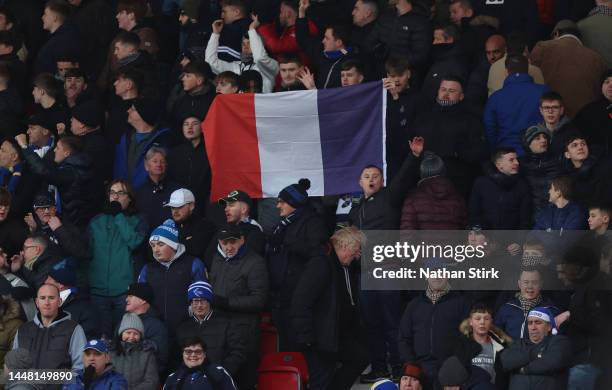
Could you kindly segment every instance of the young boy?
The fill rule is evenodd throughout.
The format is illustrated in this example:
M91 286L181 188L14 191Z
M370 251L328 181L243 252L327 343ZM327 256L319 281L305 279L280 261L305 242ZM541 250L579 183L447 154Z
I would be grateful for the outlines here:
M602 206L598 205L589 207L588 225L590 230L595 232L596 235L600 236L605 234L608 229L611 215L612 215L612 209L608 206Z
M227 94L238 93L240 85L239 76L235 73L230 71L226 71L219 74L215 80L216 88L216 92L219 94Z

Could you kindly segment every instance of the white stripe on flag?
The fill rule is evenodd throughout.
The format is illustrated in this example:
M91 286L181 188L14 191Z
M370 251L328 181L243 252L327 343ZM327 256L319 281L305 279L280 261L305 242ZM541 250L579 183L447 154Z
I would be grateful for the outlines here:
M299 91L270 94L255 94L255 108L256 124L259 148L260 165L263 197L276 197L281 190L288 185L295 183L301 178L308 178L311 182L310 195L321 196L324 192L324 186L323 165L317 104L317 90L313 91Z

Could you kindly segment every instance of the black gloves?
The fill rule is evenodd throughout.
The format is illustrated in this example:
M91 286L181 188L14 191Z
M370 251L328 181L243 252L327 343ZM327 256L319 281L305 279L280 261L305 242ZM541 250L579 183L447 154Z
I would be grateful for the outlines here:
M104 211L105 214L113 215L114 216L122 212L122 207L120 203L116 201L111 201Z

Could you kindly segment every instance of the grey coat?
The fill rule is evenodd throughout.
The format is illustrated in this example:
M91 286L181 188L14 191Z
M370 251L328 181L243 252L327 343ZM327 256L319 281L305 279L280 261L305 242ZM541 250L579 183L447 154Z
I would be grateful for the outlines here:
M154 353L154 348L145 342L136 343L122 343L124 350L120 355L116 349L111 351L111 359L116 371L120 373L126 378L130 390L157 390L159 387L159 375L156 360Z
M562 390L567 388L567 371L572 361L572 349L570 339L561 335L550 335L538 344L534 344L527 340L523 340L502 351L500 357L503 369L511 374L509 390Z

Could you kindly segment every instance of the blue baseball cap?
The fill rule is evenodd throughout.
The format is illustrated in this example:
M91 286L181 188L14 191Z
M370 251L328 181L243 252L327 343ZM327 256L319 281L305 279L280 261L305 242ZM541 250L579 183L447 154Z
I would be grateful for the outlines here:
M107 353L109 352L108 347L105 341L101 339L93 339L89 341L88 341L84 348L84 351L91 349L95 350L101 353Z

